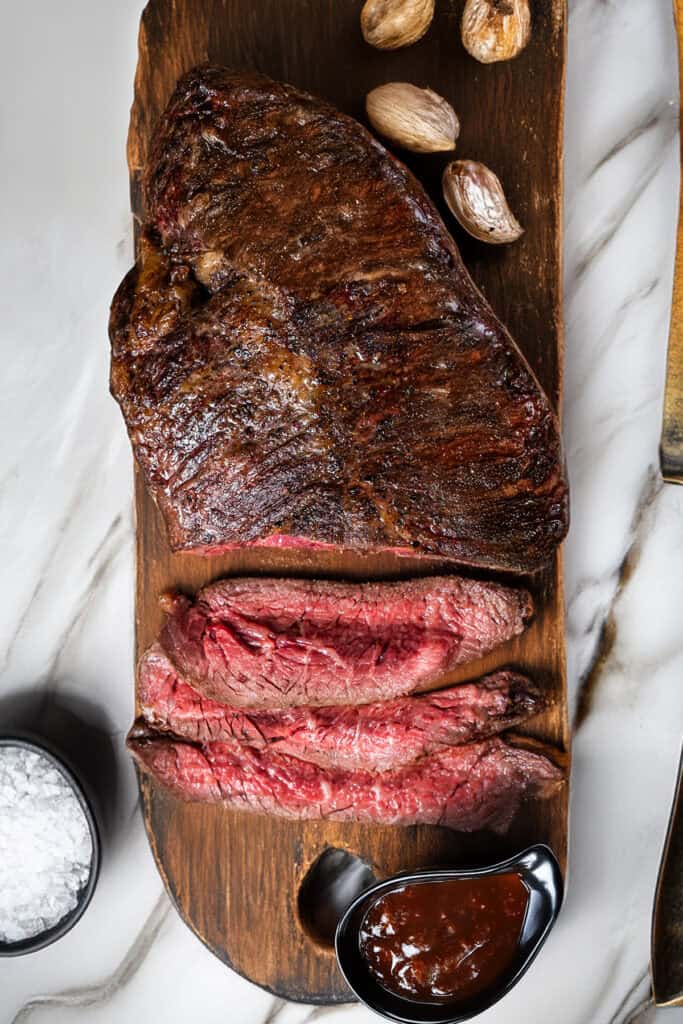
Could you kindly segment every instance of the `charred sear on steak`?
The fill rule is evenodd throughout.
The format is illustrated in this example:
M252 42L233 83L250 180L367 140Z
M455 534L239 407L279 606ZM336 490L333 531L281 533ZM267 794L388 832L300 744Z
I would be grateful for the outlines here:
M439 684L458 665L471 662L523 632L533 609L529 593L497 584L450 576L386 583L365 583L265 578L229 578L207 586L192 601L181 595L169 595L163 602L169 616L160 636L161 646L183 677L204 697L235 706L258 707L346 704L383 700Z
M122 408L138 462L165 518L172 549L213 552L244 544L325 545L367 550L390 549L508 570L533 570L547 561L567 531L567 496L556 416L520 352L471 281L454 244L426 194L410 173L355 121L307 94L257 75L204 67L182 77L156 133L145 183L146 211L138 262L115 295L111 315L112 391Z
M192 744L159 737L131 737L127 743L140 768L180 799L222 804L228 808L302 819L324 819L392 825L437 824L463 831L483 829L505 832L525 798L550 796L562 784L563 774L544 754L514 747L497 738L450 748L389 771L329 769L295 757L234 742Z
M137 697L145 729L197 742L230 741L287 754L328 767L350 769L363 767L383 772L448 747L495 735L526 720L547 705L540 692L526 677L510 671L498 672L475 682L420 695L361 705L267 709L230 707L203 697L179 675L159 644L155 644L142 657L138 673Z

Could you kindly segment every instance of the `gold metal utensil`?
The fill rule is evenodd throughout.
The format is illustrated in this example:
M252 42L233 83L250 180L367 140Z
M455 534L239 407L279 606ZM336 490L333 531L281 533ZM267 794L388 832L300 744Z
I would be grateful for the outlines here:
M683 483L683 187L680 205L671 315L660 456L663 476L666 481L679 484ZM679 90L683 85L683 0L674 0L674 10L679 49Z

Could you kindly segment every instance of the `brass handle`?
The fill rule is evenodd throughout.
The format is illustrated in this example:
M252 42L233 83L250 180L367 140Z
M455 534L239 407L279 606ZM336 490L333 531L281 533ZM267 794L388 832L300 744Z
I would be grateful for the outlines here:
M683 483L683 183L682 179L672 303L662 432L660 454L662 473L665 480L676 483ZM683 0L674 0L674 11L678 41L679 63L679 89L683 96ZM683 116L683 99L680 110ZM683 134L682 130L682 154L683 158Z

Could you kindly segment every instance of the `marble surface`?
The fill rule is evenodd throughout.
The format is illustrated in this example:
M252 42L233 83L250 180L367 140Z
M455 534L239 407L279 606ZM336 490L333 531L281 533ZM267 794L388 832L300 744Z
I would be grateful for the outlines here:
M2 343L0 485L0 535L3 593L0 627L0 726L31 718L39 729L59 731L84 753L104 801L105 847L101 879L91 908L70 936L32 957L0 961L0 1024L108 1024L144 1020L298 1024L328 1017L335 1024L370 1024L373 1014L357 1006L328 1009L286 1005L231 973L194 938L171 909L151 858L140 818L134 776L122 743L132 712L131 664L133 535L130 452L119 413L105 391L108 363L105 327L111 293L131 261L132 247L124 147L134 67L139 0L37 0L30 8L4 4L0 85ZM571 7L566 136L566 441L573 492L573 527L566 547L569 671L574 728L570 884L565 910L545 949L522 985L482 1019L493 1024L551 1020L556 1024L644 1024L683 1021L683 1009L654 1012L649 1003L648 962L651 900L679 750L683 712L683 489L661 486L657 456L678 190L677 76L670 0L572 0Z

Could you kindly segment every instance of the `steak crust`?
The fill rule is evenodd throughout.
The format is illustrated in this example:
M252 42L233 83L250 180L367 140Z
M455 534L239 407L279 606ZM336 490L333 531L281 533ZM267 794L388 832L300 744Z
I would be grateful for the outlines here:
M362 126L317 98L261 76L205 66L181 78L156 133L145 183L146 209L138 262L117 291L111 311L111 390L122 408L137 460L164 516L172 549L212 554L239 545L328 546L447 558L478 566L528 572L545 564L567 531L568 506L557 419L527 363L470 279L451 237L421 186Z

